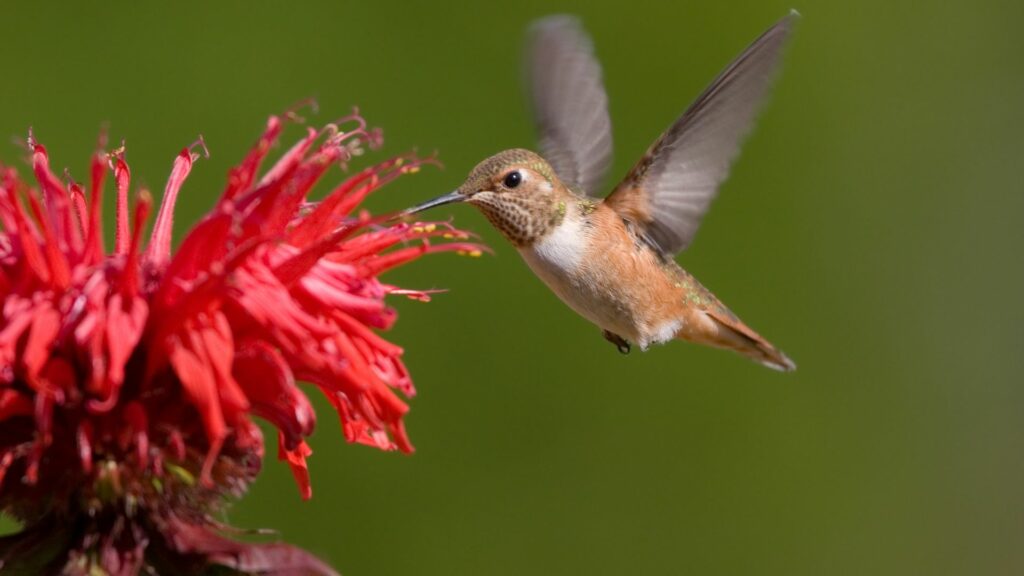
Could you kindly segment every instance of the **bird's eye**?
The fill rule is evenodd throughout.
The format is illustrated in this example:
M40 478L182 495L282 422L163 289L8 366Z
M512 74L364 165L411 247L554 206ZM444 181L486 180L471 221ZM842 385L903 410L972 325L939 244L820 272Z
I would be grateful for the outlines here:
M522 174L518 171L513 171L506 175L503 181L504 186L509 189L513 189L519 186L522 181Z

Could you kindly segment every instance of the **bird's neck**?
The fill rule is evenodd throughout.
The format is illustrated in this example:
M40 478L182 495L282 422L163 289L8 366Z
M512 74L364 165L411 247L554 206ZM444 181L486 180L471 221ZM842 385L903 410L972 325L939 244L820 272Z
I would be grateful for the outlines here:
M575 216L576 200L571 193L553 190L549 193L522 197L508 196L502 198L490 205L481 203L480 207L487 218L513 245L520 249L530 247L550 235L567 219Z
M575 268L580 259L587 250L590 234L589 218L591 213L597 208L597 201L573 195L558 199L556 207L558 215L542 233L535 236L529 244L518 246L525 257L529 255L528 260L532 260L545 266L568 272Z

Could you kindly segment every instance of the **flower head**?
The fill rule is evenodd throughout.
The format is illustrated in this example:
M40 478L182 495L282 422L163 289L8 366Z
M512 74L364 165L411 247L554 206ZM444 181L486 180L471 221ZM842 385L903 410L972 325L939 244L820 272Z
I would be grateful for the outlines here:
M312 495L305 461L316 416L297 379L316 385L339 413L347 441L412 451L402 420L408 408L395 390L408 397L415 393L399 347L377 335L396 320L384 297L396 294L427 300L427 293L400 289L380 281L379 274L434 251L480 252L464 233L442 223L394 223L357 211L362 200L377 188L431 160L408 155L387 160L349 176L319 201L309 201L309 192L330 168L378 145L380 135L355 114L319 130L311 128L261 176L261 168L289 117L271 117L255 146L229 174L226 188L210 212L171 250L174 204L204 143L183 149L175 159L150 235L143 237L152 203L144 190L129 207L130 173L123 148L93 156L88 187L54 176L46 147L29 136L35 187L21 181L13 169L0 167L0 509L25 523L24 532L0 540L0 562L80 573L132 574L144 567L183 569L212 563L247 572L331 572L311 555L281 544L245 545L223 537L211 517L227 496L240 496L261 467L263 440L252 416L263 418L278 430L278 456L292 468L303 498ZM116 236L112 252L104 249L101 210L105 178L112 172L116 190Z

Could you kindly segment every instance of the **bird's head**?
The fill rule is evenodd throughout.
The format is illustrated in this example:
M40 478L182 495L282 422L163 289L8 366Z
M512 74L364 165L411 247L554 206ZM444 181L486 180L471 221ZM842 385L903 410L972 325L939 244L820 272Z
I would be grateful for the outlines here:
M457 190L406 210L404 214L414 214L427 209L450 203L466 202L479 208L493 225L515 246L528 246L551 230L564 217L567 192L546 160L537 154L526 149L511 149L499 153L478 164L469 174L464 182Z

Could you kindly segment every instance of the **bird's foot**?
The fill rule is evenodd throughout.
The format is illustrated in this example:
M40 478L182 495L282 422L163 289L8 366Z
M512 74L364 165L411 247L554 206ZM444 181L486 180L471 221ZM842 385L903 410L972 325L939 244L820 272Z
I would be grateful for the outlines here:
M630 343L623 338L609 331L605 330L603 332L604 338L615 345L620 353L625 355L630 353L631 349Z

